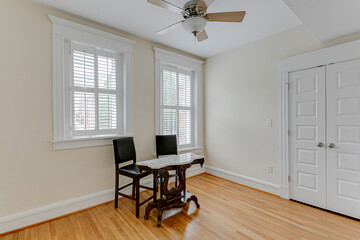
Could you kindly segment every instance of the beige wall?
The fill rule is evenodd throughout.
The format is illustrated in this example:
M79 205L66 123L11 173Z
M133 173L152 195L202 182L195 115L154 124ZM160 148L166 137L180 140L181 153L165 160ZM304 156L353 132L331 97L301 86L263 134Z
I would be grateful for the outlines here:
M112 188L114 184L114 164L112 146L95 147L57 151L53 151L51 141L53 136L52 111L52 38L51 23L46 15L51 14L135 40L133 55L132 99L133 103L133 129L138 159L148 159L153 157L155 126L154 106L155 98L154 61L153 44L149 42L104 26L70 16L48 8L21 0L1 0L0 5L0 105L1 112L0 123L0 217L57 202L101 191Z
M288 57L314 50L319 48L326 47L360 38L359 34L322 44L316 38L304 25L295 28L213 57L206 60L205 67L205 141L207 156L207 165L230 171L236 173L277 184L280 184L280 174L279 169L280 153L280 75L276 61ZM266 164L272 164L274 168L274 173L267 173ZM273 118L273 127L267 127L265 121L269 118Z

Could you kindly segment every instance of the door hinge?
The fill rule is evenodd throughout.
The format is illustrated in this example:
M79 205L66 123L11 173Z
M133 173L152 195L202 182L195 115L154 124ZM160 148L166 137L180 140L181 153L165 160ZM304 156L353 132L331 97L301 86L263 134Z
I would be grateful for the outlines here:
M288 175L288 182L290 182L290 175Z

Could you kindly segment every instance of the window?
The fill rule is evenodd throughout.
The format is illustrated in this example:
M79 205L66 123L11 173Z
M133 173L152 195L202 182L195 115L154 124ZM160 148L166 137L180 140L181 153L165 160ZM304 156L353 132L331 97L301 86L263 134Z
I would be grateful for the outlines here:
M135 42L131 40L52 16L48 16L53 24L53 90L54 100L53 105L54 135L53 144L55 150L73 148L105 145L112 144L112 139L121 136L131 136L131 107L130 103L131 77L131 64L132 46Z
M100 135L115 133L122 133L119 130L121 114L118 110L120 103L121 95L119 83L122 82L117 70L119 61L117 55L99 51L94 48L85 47L73 44L71 52L71 81L70 85L71 109L71 124L72 136L77 136Z
M156 122L157 128L157 134L168 135L177 134L179 150L185 149L202 148L202 124L201 87L201 74L202 62L194 59L189 58L160 49L155 48L156 68L157 96L156 100L157 112Z
M169 67L163 66L161 70L161 81L160 85L161 89L160 118L161 124L161 134L166 135L176 134L178 137L178 143L180 147L192 146L193 142L193 113L192 88L191 84L192 80L192 72L180 72L176 69Z

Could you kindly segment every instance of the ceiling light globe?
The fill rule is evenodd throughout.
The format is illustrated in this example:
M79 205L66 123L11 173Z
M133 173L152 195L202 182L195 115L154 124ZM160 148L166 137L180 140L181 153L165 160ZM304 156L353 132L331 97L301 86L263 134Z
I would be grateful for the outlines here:
M185 30L186 31L194 34L195 35L196 35L202 31L205 27L207 23L207 20L201 17L192 17L185 20L182 25Z

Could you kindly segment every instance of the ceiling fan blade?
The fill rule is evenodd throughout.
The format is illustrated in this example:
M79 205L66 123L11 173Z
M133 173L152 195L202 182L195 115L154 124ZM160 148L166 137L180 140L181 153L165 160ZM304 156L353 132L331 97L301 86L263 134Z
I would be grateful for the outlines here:
M167 33L172 30L176 28L181 24L179 23L183 23L184 21L185 20L178 22L169 26L158 31L155 33L162 35Z
M246 14L246 11L242 11L238 12L230 12L212 13L206 14L205 17L208 21L223 22L242 22Z
M208 39L208 36L205 30L205 29L197 35L197 39L199 43L200 42L204 40Z
M200 8L204 10L205 12L209 6L215 1L213 0L199 0L197 4L196 8Z
M180 13L184 10L181 7L177 6L172 3L168 2L164 0L146 0L149 1L147 2L152 4L166 9L177 13Z

